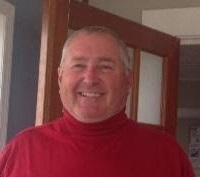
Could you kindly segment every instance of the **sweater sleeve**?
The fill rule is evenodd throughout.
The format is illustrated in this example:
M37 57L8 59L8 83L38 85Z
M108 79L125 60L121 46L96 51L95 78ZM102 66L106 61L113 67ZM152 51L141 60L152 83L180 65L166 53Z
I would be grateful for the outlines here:
M3 150L1 154L0 155L0 177L5 177L5 173L7 165L10 155L10 145L7 145Z
M182 161L181 159L182 165L182 177L195 177L195 175L193 169L189 160L187 156L183 151L182 154Z

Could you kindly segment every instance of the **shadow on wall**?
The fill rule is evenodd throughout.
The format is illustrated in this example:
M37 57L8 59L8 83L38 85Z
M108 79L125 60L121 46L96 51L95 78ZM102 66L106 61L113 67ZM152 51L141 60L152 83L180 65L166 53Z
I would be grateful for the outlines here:
M8 124L8 128L7 139L9 140L20 131L25 128L34 125L36 105L37 87L39 61L40 43L41 31L42 9L42 1L40 0L29 1L25 0L16 1L14 0L9 0L15 7L15 19L14 32L13 51L12 72L11 79L10 100L9 107Z

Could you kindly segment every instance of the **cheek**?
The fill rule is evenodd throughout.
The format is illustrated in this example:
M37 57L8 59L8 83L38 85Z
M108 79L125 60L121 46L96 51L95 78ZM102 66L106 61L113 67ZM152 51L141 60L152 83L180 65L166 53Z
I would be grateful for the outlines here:
M111 83L111 87L115 95L115 96L120 97L122 96L123 97L127 95L129 91L129 87L128 82L124 79L126 78L122 78L120 79L116 79L112 82Z
M74 75L69 74L71 75L68 75L68 77L65 77L63 81L63 84L62 89L64 93L62 93L66 95L64 96L69 98L70 96L70 99L75 99L75 98L77 95L77 91L81 84L80 76L76 75L72 74Z
M60 92L61 94L65 94L65 95L69 93L72 88L74 84L73 81L74 83L73 79L71 79L68 77L63 77L59 84Z

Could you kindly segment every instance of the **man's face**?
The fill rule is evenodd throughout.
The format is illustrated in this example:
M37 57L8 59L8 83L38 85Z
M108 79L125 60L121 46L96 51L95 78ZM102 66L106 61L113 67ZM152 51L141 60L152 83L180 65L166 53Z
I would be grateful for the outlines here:
M112 37L106 34L91 33L91 34L82 33L78 35L75 39L73 39L64 57L66 57L63 65L59 68L58 79L60 91L59 91L62 103L65 109L73 116L79 121L91 123L92 122L99 122L108 118L120 112L125 106L130 86L130 74L125 73L125 69L121 57L117 43Z

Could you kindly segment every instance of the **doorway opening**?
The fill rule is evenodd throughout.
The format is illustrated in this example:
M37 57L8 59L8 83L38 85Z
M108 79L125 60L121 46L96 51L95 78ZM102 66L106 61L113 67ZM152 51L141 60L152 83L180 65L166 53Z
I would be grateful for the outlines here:
M190 137L190 130L192 127L196 127L200 126L200 94L199 89L200 91L200 44L187 44L185 45L181 45L180 54L180 62L179 83L179 93L178 108L179 106L178 114L177 139L178 141L185 150L187 152L189 151Z

